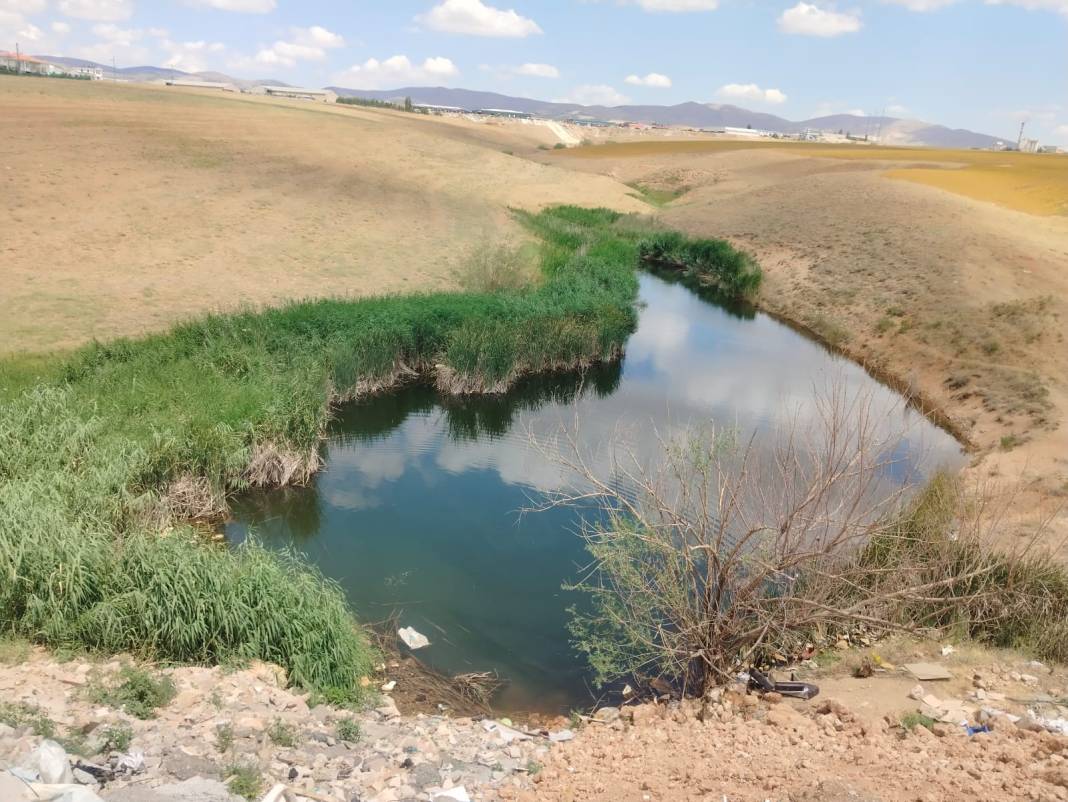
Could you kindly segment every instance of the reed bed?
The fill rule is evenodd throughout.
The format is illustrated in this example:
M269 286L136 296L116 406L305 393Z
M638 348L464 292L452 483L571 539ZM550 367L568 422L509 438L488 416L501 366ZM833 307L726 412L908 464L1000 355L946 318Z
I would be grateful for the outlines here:
M525 374L590 365L617 358L635 325L639 244L648 226L606 210L558 207L521 218L541 240L541 280L532 288L290 303L282 308L200 318L158 335L89 345L68 357L0 363L0 634L16 634L46 644L111 652L131 651L153 660L208 663L259 658L283 665L293 683L338 698L356 698L373 659L366 637L351 615L341 590L292 555L271 553L253 543L234 549L211 546L185 519L225 509L226 496L249 486L306 482L319 466L318 447L335 402L395 386L415 374L430 374L441 390L453 393L504 392Z

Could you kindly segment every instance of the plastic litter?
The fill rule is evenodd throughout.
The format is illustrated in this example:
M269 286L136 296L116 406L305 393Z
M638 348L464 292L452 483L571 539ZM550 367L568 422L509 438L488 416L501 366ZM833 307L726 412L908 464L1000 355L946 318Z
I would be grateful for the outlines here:
M565 742L574 739L575 734L570 728L555 732L550 732L548 736L549 741L556 743Z
M983 725L974 727L972 726L965 726L966 731L969 736L973 736L977 734L986 733L992 732L991 728L987 725Z
M764 693L775 692L785 696L807 700L814 698L819 694L819 688L815 684L792 681L785 682L781 681L775 681L769 676L765 675L754 668L748 672L748 687Z
M405 627L398 630L398 635L403 642L412 650L416 650L430 646L430 641L426 636L411 627Z
M503 724L501 722L487 719L482 721L482 727L488 732L497 734L505 744L517 740L530 740L532 736L528 734Z

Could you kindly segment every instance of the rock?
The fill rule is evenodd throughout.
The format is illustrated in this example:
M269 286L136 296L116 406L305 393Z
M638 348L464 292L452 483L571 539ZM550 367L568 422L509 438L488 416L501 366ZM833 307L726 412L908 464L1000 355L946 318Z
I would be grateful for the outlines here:
M434 802L471 802L471 798L463 785L437 793L431 797Z
M415 766L410 775L410 782L420 789L432 786L440 786L441 782L441 772L438 766L428 763L425 763Z
M195 777L201 777L215 779L221 779L221 772L215 763L204 758L188 755L181 751L171 753L164 757L162 765L165 771L181 781L188 780Z
M592 717L594 721L604 724L610 724L619 720L621 715L620 710L615 707L604 707L597 710Z
M569 741L575 738L575 733L569 729L564 729L556 732L550 732L548 737L550 742L557 743Z
M772 691L764 694L762 698L767 704L771 705L778 704L783 701L783 697L780 693Z
M387 719L399 718L401 714L394 700L387 696L382 698L382 704L374 709L377 713Z
M387 682L381 686L381 691L388 693L393 691L397 687L397 682L394 680Z
M23 768L36 772L42 783L49 784L69 784L73 782L73 778L68 757L63 747L54 741L44 740L30 756Z
M89 785L96 786L98 783L97 779L90 773L78 767L74 767L72 770L72 774L74 781L82 785Z
M244 802L241 797L231 794L228 788L221 781L195 778L183 782L161 786L151 790L136 786L130 786L116 791L104 797L105 802Z

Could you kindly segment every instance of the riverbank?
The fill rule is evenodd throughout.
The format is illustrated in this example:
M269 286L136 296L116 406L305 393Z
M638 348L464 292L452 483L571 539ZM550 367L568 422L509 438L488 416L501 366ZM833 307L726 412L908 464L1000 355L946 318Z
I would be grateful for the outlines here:
M236 802L262 799L269 788L282 785L301 802L477 800L688 802L719 799L908 802L966 796L1011 800L1068 799L1068 737L1043 730L1043 723L1065 715L1066 671L1032 663L1025 656L961 646L944 655L942 643L900 640L847 651L831 650L796 668L823 692L810 703L749 695L736 688L718 689L704 706L695 701L624 705L587 718L558 719L535 727L458 715L447 709L424 715L400 711L386 693L370 708L357 711L323 704L289 687L278 667L255 663L234 669L142 666L124 657L104 661L64 660L37 648L23 652L14 665L0 652L0 799L19 802L25 786L12 784L9 769L41 767L33 755L47 738L58 745L69 781L109 802ZM132 671L173 684L171 696L146 711L113 698L101 704L100 688L112 688ZM939 663L952 678L916 687L916 680L900 665L912 659ZM991 731L974 734L930 706L959 703L960 716ZM882 660L872 677L854 678L852 671L877 652ZM386 665L373 682L398 678Z
M969 445L974 462L966 473L974 484L997 485L1015 496L1014 513L1002 523L1002 545L1014 550L1039 534L1043 546L1068 561L1068 377L1063 321L1068 314L1068 223L1062 214L1038 212L1022 202L1030 191L1046 193L1064 208L1068 195L1052 178L1065 164L1051 162L1040 187L1020 179L1040 161L1023 153L1007 156L1013 166L996 179L987 169L932 169L920 161L954 156L948 151L869 149L850 155L834 149L765 148L735 142L730 149L688 149L685 143L644 143L617 147L581 148L541 156L548 162L654 189L676 189L677 198L655 212L665 225L692 235L722 237L755 255L765 272L760 308L805 330L921 404L926 413ZM997 204L952 192L955 179L986 180ZM946 191L925 184L932 174L946 180Z
M612 211L556 207L537 215L519 215L543 243L540 281L531 290L493 293L440 293L361 300L293 303L278 310L210 317L176 327L171 333L90 346L61 361L14 362L0 373L6 401L0 411L0 568L15 580L0 587L0 628L43 643L180 662L218 663L234 659L262 659L280 664L297 684L339 698L358 698L372 656L337 587L289 556L275 557L253 543L231 551L209 547L187 521L224 512L228 493L252 486L276 487L306 481L319 467L318 447L334 402L383 391L422 372L445 393L501 393L526 373L574 369L617 357L634 325L639 242L649 229ZM712 277L718 268L708 261L698 271Z

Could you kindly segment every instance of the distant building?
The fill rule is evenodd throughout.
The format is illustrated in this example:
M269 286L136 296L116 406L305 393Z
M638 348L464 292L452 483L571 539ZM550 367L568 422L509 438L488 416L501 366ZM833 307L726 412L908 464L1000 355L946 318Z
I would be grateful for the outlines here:
M61 74L61 70L53 65L30 56L7 51L0 51L0 68L4 68L12 71L30 74L45 75Z
M176 79L165 80L165 85L178 87L204 89L216 90L234 92L239 90L234 84L223 82L216 82Z
M1019 148L1021 152L1030 153L1037 153L1039 149L1039 141L1036 139L1025 139L1020 139Z
M92 80L104 80L104 69L100 67L80 66L75 67L66 67L66 73L74 77L85 78Z
M582 119L572 118L565 121L571 124L581 126L599 128L615 127L617 123L595 119Z
M719 133L733 136L752 137L754 138L771 136L771 132L758 129L734 127L730 126L726 126L722 128L713 129L715 133Z
M46 76L68 76L96 80L104 80L103 68L96 67L80 66L70 67L53 64L31 56L7 51L0 51L0 68L22 73Z
M270 86L258 86L249 91L253 94L258 94L284 98L308 100L329 103L336 103L337 95L330 90L310 89L294 87Z
M444 115L455 114L465 114L469 112L461 107L430 104L413 104L412 108L418 111L423 111L430 114Z
M475 113L480 115L487 116L516 119L533 119L533 115L529 113L515 110L486 108L477 110Z

